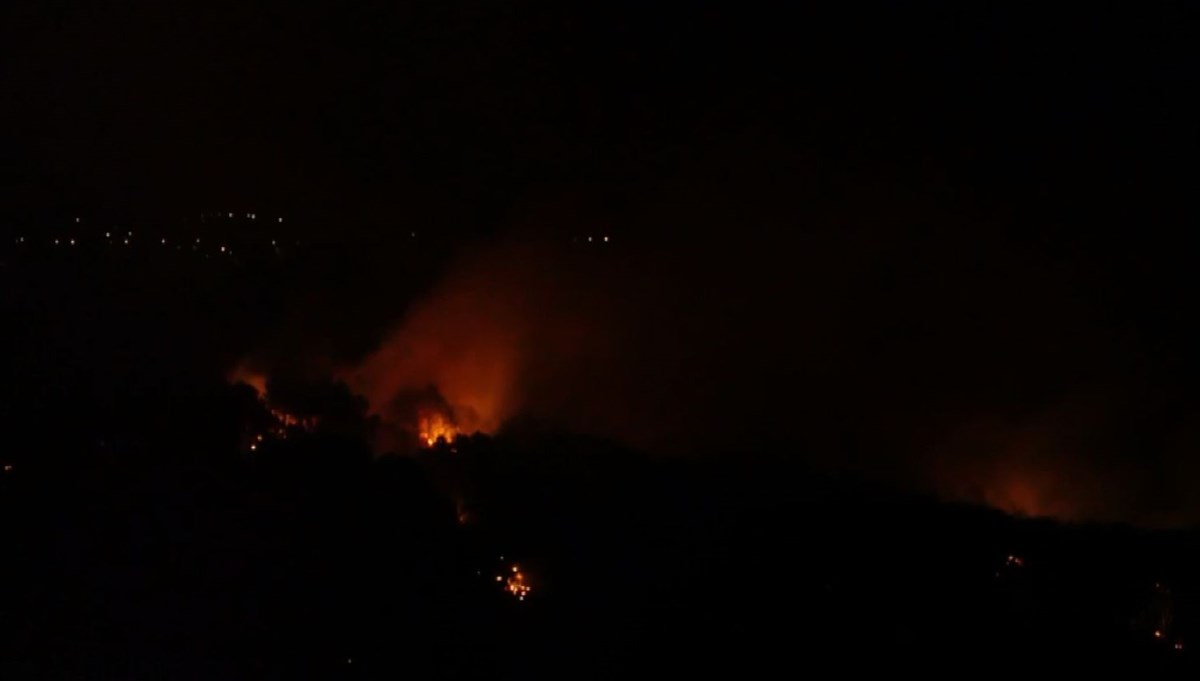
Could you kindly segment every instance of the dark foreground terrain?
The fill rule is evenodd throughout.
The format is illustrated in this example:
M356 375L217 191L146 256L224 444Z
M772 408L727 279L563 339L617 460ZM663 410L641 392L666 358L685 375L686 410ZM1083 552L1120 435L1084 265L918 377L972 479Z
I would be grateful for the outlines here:
M5 368L0 455L0 679L611 678L647 673L674 678L719 674L742 678L879 671L944 676L1062 672L1180 673L1195 666L1198 534L1059 525L942 503L807 469L803 451L738 452L704 460L663 458L529 424L394 456L370 455L365 406L336 385L290 388L320 420L316 427L283 428L246 385L228 386L223 374L257 324L275 328L277 303L234 294L278 275L270 271L175 258L151 278L115 260L8 260L4 268Z
M460 439L414 457L375 458L343 439L300 433L249 456L229 454L188 461L125 462L102 458L64 470L26 462L7 470L0 483L5 554L2 577L4 678L139 678L612 677L631 673L772 675L781 671L898 669L950 675L997 670L1120 668L1145 672L1182 669L1192 662L1195 602L1194 534L1151 534L1113 528L1065 527L896 496L815 476L789 466L756 467L753 477L730 465L655 462L600 443L559 436ZM516 571L527 591L509 588Z

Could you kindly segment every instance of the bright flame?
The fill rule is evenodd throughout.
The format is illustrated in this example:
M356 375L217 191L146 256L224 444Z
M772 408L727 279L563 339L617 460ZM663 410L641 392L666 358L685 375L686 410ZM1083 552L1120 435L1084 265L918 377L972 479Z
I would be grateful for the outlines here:
M443 414L433 411L422 411L419 416L419 436L424 445L432 447L440 439L448 443L453 441L458 434L456 426Z

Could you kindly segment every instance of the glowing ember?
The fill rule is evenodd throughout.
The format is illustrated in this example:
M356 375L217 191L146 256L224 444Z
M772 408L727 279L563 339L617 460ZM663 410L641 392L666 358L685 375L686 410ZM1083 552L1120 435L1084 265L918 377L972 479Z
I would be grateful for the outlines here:
M287 439L289 430L298 429L311 432L317 426L318 420L315 416L299 417L285 411L272 404L267 389L267 380L266 375L247 368L245 364L237 366L226 378L230 383L247 385L254 390L260 403L269 414L273 422L268 429L268 434L279 439ZM250 451L255 451L258 443L264 442L264 435L260 433L254 436L254 441L247 446Z
M531 591L531 586L527 583L525 575L516 564L511 567L512 574L504 581L505 590L520 601L524 601L526 597ZM497 581L501 580L501 576L497 576Z

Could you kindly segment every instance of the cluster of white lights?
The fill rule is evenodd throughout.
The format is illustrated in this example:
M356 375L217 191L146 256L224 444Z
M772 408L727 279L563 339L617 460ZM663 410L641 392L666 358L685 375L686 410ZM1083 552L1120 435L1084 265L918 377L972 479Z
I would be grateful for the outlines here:
M81 241L74 237L68 238L56 237L52 239L53 246L61 246L65 244L71 246L75 246ZM123 237L117 236L123 245L130 245L133 235L133 231L128 231L127 236ZM226 245L219 245L219 252L233 255L234 250ZM14 244L25 244L29 240L24 236L18 236L14 238ZM110 231L106 231L104 235L106 239L111 244L115 235ZM196 236L192 250L196 250L202 239ZM168 245L168 238L162 237L159 242L164 246ZM272 239L270 243L274 247L279 248L279 243L277 239ZM176 246L177 250L182 246ZM299 246L299 241L295 243Z

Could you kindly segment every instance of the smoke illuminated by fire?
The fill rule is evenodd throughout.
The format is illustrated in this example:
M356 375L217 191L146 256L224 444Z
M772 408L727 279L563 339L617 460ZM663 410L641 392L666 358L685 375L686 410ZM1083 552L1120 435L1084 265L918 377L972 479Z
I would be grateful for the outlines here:
M841 229L802 238L793 250L771 249L751 236L705 244L701 238L587 253L537 242L508 241L472 251L450 263L439 282L402 312L381 310L396 320L372 352L340 362L333 377L366 402L377 423L374 445L379 453L425 447L477 432L492 434L517 415L570 432L599 435L658 454L793 452L825 469L854 472L953 500L985 504L1017 515L1162 524L1200 515L1187 481L1200 479L1200 464L1190 464L1200 428L1182 425L1167 454L1121 447L1140 426L1121 422L1136 411L1137 368L1123 365L1126 348L1116 345L1084 350L1076 341L1094 324L1053 269L1024 268L1018 278L999 261L977 273L961 263L993 257L986 241L955 243L931 254L899 233L892 241L913 259L900 261L861 249L861 234ZM265 391L266 378L241 366L232 377ZM1095 385L1078 383L1093 372L1107 376Z
M227 379L230 384L243 384L253 388L260 397L265 397L267 393L267 377L265 373L253 369L245 362L240 363L228 374Z
M271 423L268 430L272 436L282 439L286 438L289 430L296 429L311 431L318 425L318 418L314 416L297 416L272 403L267 389L268 379L264 373L251 369L244 361L226 376L229 383L246 385L254 389L259 401L270 417ZM257 434L248 449L255 451L263 439L262 434Z
M458 434L493 433L510 418L528 407L529 386L539 382L564 355L572 355L584 347L593 327L586 308L566 301L570 289L556 274L553 255L525 245L511 245L489 253L475 253L458 261L431 294L414 304L374 353L338 374L355 393L365 396L372 411L386 424L413 432L424 446L432 445L441 437L449 441ZM395 443L385 441L377 445L385 449Z

